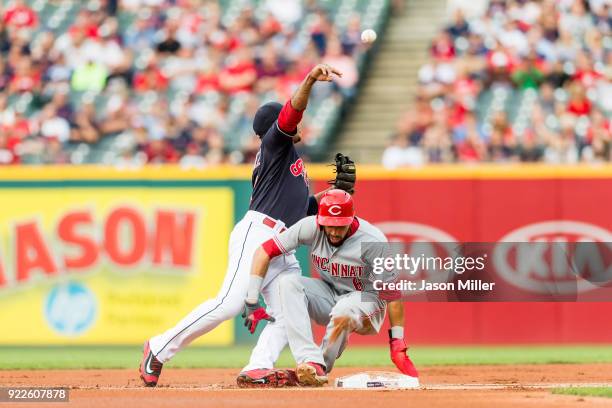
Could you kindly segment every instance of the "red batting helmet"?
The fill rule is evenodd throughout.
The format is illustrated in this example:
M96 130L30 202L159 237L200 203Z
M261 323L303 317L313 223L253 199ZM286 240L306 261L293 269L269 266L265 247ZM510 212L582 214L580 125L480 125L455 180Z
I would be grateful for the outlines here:
M317 219L318 225L331 226L343 226L350 225L354 218L355 214L352 196L343 190L337 189L333 189L326 192L321 199L319 205Z

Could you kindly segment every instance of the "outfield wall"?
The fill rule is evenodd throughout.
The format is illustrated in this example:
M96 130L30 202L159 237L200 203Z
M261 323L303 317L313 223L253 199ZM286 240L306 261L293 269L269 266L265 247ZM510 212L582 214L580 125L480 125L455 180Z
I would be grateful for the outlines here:
M581 168L526 166L505 168L487 167L442 168L386 174L376 170L360 181L356 198L358 214L383 228L389 238L409 242L420 239L439 241L488 242L540 239L599 240L611 243L612 219L612 175L610 167ZM466 343L547 343L612 342L611 303L408 303L407 308L407 337L414 343L437 344ZM368 344L371 339L354 335L354 343Z
M0 168L0 328L0 344L136 344L172 324L203 300L214 295L222 280L226 264L227 240L233 224L247 210L250 191L250 168L245 166L186 171L175 167L157 167L125 171L95 167ZM384 228L390 237L408 242L420 239L471 241L500 241L512 233L530 240L546 222L569 221L570 230L546 232L549 238L598 239L612 230L612 166L571 168L567 167L533 166L428 167L415 170L387 171L377 167L359 166L356 198L357 214ZM503 343L608 342L612 340L611 303L527 303L520 304L430 303L407 305L407 336L411 343L445 344L470 343ZM219 345L251 340L241 326L228 321L198 344ZM334 177L327 166L308 166L308 171L316 190L326 187L324 181ZM370 337L353 336L352 343L385 343L385 336ZM300 252L300 261L306 266L305 251Z

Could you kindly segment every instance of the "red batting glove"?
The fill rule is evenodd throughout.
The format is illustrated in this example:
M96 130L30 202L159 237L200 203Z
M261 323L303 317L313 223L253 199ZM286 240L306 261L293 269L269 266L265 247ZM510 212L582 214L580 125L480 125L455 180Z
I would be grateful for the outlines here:
M407 347L403 339L397 339L391 337L391 333L389 330L390 357L393 362L400 372L406 375L413 377L418 377L418 373L414 365L406 353Z
M252 335L254 333L260 320L267 320L271 322L275 321L274 317L268 315L265 309L257 303L251 304L245 301L245 306L242 315L244 319L244 324Z

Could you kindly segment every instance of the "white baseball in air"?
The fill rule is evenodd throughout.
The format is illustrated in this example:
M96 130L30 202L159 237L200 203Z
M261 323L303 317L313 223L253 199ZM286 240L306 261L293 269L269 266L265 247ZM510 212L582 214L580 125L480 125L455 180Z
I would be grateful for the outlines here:
M369 44L373 43L377 38L377 36L376 32L372 29L367 29L361 32L361 39L362 43Z

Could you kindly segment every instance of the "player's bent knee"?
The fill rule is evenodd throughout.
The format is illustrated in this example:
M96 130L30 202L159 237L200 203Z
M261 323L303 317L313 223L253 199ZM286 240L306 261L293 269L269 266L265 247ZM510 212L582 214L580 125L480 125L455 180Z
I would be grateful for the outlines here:
M354 315L357 310L351 302L347 302L345 299L341 298L333 307L331 311L332 317L349 316Z
M358 309L342 303L340 302L333 307L330 315L331 319L338 322L342 322L350 331L361 328L362 324L362 318L361 313Z
M218 299L218 305L215 311L217 315L220 320L228 320L233 318L242 312L244 305L244 298L232 298L234 299L226 298L223 299Z

